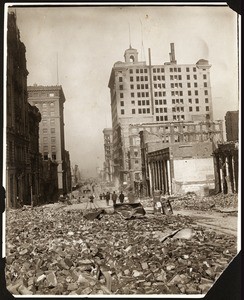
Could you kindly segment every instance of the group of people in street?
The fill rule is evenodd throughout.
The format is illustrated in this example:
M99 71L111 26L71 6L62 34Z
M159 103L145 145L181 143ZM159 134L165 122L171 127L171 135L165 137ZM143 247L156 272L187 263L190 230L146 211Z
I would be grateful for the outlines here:
M113 193L110 193L108 190L107 192L101 199L101 193L100 196L100 200L105 199L106 201L107 206L109 206L109 201L112 200L113 204L114 206L119 198L119 203L124 203L125 196L122 191L120 192L119 197L114 190Z

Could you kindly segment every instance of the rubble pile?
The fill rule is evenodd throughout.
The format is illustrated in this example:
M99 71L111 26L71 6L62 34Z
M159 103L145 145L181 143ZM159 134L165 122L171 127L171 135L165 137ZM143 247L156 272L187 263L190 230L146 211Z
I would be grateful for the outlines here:
M190 209L206 211L215 209L219 209L230 208L237 209L238 205L238 194L218 194L213 196L203 197L198 196L194 193L190 193L183 196L172 197L172 205L175 209L179 208L180 209Z
M6 235L7 239L6 266L6 280L9 291L15 295L81 295L114 294L118 295L141 294L199 294L206 293L236 254L236 238L231 236L220 235L198 226L193 226L191 217L176 215L167 216L163 215L146 216L136 219L126 220L118 214L104 214L102 218L91 221L84 218L80 210L68 210L46 207L36 207L23 210L19 209L7 211Z

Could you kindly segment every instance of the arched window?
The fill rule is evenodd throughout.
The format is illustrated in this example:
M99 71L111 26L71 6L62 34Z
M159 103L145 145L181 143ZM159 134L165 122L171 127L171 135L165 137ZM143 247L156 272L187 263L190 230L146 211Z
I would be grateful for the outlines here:
M130 57L130 62L134 62L134 56L132 54Z

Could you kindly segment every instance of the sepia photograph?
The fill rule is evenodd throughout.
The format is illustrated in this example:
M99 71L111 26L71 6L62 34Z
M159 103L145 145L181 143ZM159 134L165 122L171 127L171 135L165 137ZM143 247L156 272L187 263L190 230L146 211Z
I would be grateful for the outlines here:
M2 245L2 257L6 258L4 274L8 293L16 297L110 297L205 297L241 250L240 173L239 145L240 67L240 15L225 3L217 5L193 3L177 4L114 3L109 4L59 3L13 3L5 3L4 20L4 53L3 168L3 187L5 191L5 211L3 215Z

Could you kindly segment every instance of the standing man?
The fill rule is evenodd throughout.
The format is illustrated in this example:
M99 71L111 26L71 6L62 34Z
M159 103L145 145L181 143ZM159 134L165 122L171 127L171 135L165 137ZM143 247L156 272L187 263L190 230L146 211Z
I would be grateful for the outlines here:
M116 204L117 197L118 197L116 193L115 194L115 190L112 195L113 206L114 205Z
M123 203L124 201L124 195L122 191L121 192L119 196L120 203Z
M106 202L107 206L109 206L110 194L108 190L105 197L106 197Z

